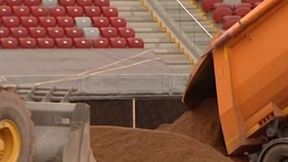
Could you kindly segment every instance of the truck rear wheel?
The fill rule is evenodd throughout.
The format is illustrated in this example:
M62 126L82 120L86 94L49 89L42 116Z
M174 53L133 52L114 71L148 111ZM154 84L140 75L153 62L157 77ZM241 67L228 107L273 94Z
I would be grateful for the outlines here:
M34 142L34 131L33 124L31 118L31 114L25 104L25 102L20 99L17 95L12 92L0 88L0 162L32 162L33 160L35 143Z
M275 145L268 150L266 152L263 158L263 161L261 162L288 162L288 144L278 144L276 145Z

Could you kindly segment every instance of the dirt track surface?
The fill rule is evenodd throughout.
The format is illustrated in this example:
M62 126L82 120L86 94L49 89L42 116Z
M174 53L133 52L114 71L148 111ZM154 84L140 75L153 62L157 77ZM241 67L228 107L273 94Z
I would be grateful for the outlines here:
M98 162L163 162L161 161L170 162L210 162L214 161L225 162L232 162L220 153L214 150L213 148L185 135L177 134L169 132L165 132L154 130L148 130L127 128L115 127L104 127L91 127L91 145L94 154Z

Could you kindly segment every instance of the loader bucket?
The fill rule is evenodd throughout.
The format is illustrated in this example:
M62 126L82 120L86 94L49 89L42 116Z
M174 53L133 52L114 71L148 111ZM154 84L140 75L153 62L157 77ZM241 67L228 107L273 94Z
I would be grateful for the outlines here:
M90 135L89 131L90 121L89 106L85 104L61 103L37 102L27 102L27 106L28 106L32 113L32 119L34 122L36 130L36 150L35 161L38 162L95 162L92 152L90 148Z
M214 71L213 59L211 54L213 50L209 50L205 56L198 61L196 65L193 67L184 96L182 100L189 109L192 109L202 102L208 98L212 97L216 97L216 89Z

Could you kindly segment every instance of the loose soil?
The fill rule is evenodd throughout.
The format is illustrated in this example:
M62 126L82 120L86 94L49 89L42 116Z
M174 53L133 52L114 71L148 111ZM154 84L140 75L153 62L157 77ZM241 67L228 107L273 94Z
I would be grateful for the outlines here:
M91 127L91 146L94 154L98 162L163 162L161 161L170 162L210 162L214 161L229 162L233 162L213 149L213 148L185 135L177 134L173 133L154 130L148 130L127 128L115 127L100 127Z
M163 162L161 161L170 162L210 162L214 161L229 162L246 162L248 161L237 157L232 159L225 156L225 148L221 132L218 115L216 99L211 99L207 100L191 111L188 111L172 124L163 124L158 129L154 130L135 129L129 128L99 126L91 127L91 146L94 154L98 162Z
M177 120L174 123L170 124L164 124L159 127L158 130L167 131L186 135L194 138L202 142L217 148L219 146L219 142L222 142L221 131L219 124L217 106L216 99L213 98L205 101L197 107L192 110L186 112Z
M158 130L166 131L175 133L184 134L211 146L227 157L226 150L221 131L219 118L218 115L217 101L214 97L203 102L198 106L186 112L178 119L174 123L170 124L164 124L159 127ZM247 162L246 157L241 157L237 156L232 158L234 162Z

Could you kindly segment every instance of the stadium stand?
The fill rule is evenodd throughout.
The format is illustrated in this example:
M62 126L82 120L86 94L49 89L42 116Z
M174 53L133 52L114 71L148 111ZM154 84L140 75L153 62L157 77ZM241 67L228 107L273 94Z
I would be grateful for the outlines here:
M5 0L0 2L0 38L1 48L110 48L144 48L144 40L135 37L134 28L128 27L126 19L118 16L118 9L110 5L110 0L27 0Z
M259 4L263 0L247 0L237 1L233 0L229 1L230 0L225 1L221 0L197 0L200 4L203 11L207 13L211 13L212 17L215 22L216 23L221 25L224 30L228 29L230 27L248 13Z
M127 22L130 27L134 29L134 32L126 31L119 27L119 35L134 35L134 34L138 37L142 38L145 43L145 49L152 49L154 54L161 59L161 61L165 63L167 67L172 74L188 74L192 67L192 61L188 59L183 53L168 36L161 28L157 22L153 18L147 9L143 5L139 0L110 0L110 5L115 6L118 10L119 17L125 17ZM128 45L135 44L132 39L128 39Z
M179 4L176 0L158 0L168 14L168 15L183 31L199 49L203 52L209 47L210 43L210 39L203 31L199 26ZM216 33L218 29L215 26L214 22L208 18L204 12L195 5L193 3L191 0L181 0L181 2L188 11L204 26L207 31L213 35Z

